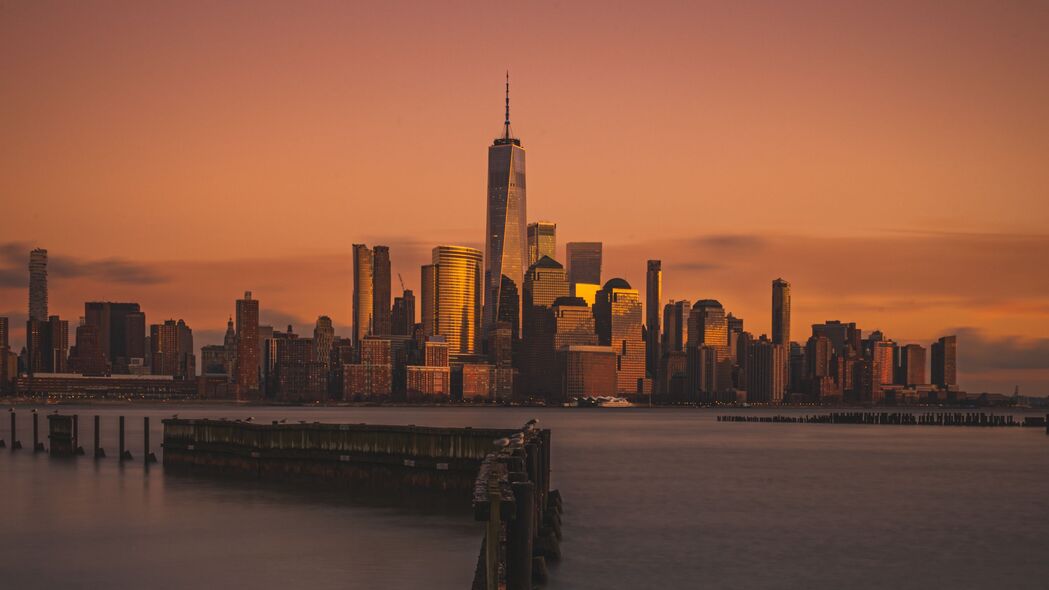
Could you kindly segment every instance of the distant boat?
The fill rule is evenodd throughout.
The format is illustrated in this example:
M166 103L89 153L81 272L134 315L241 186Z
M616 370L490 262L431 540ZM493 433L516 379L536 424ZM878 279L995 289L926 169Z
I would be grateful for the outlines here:
M607 398L599 398L598 406L604 408L620 408L633 407L633 404L624 398L616 397L609 397Z

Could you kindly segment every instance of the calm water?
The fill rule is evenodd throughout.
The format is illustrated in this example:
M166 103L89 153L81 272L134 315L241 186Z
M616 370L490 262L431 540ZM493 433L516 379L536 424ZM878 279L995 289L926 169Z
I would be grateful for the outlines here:
M81 408L81 445L91 447L91 415L103 415L103 444L112 457L116 454L116 415L128 416L128 445L137 460L121 468L115 460L54 460L30 452L29 410L20 408L20 437L27 450L0 453L0 587L167 588L205 587L302 588L468 588L482 532L469 515L348 498L343 495L246 482L217 481L165 474L157 465L147 470L141 465L141 416L154 417L154 446L162 439L159 419L177 411L181 417L226 417L457 426L514 427L535 415L554 432L554 483L565 495L563 562L553 568L550 588L1047 588L1049 582L1049 439L1043 430L717 423L711 410L585 410L376 408L314 409L202 407ZM4 415L0 436L10 442Z

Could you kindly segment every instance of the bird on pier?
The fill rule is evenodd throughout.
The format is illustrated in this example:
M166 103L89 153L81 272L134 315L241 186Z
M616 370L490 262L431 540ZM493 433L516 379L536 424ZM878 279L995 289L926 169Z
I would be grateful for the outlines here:
M526 422L525 427L528 428L532 428L537 427L538 421L536 418L533 418Z
M493 444L498 447L503 448L509 447L512 441L508 438L504 437L493 441Z
M254 417L252 416L250 416L245 419L245 422L252 422L254 419Z
M35 408L31 410L32 415L33 414L37 414L37 409Z
M173 414L172 417L174 419L178 419L179 417L177 413L175 414Z
M282 424L286 423L287 419L282 419L278 422L281 424Z

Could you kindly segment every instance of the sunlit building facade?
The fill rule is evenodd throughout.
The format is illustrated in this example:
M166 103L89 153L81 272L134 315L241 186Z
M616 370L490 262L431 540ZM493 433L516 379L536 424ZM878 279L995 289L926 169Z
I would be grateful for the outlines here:
M953 335L942 337L931 345L931 371L932 383L944 389L948 389L957 386L956 358L957 354L957 338Z
M353 325L353 337L356 346L364 337L373 333L374 295L373 252L364 244L353 244L353 290L352 303Z
M580 296L575 290L575 286L580 283L585 283L595 285L601 285L602 255L602 242L568 242L566 246L566 270L571 291L575 296Z
M642 334L642 309L639 293L621 278L615 278L608 281L597 295L596 301L593 309L599 344L603 346L611 346L616 354L617 390L621 395L634 395L638 389L638 380L645 378L645 349Z
M435 247L432 252L432 262L434 279L433 328L434 335L443 336L448 344L451 356L478 353L481 340L481 272L484 255L478 250L470 247L444 245ZM424 313L427 306L424 297Z
M703 369L702 378L690 379L689 387L692 393L701 393L710 395L731 386L731 361L729 357L727 321L722 304L716 300L707 299L697 301L693 306L689 316L687 343L688 348L706 347L712 351L699 356L689 354L690 376L700 375L699 368ZM695 362L703 362L703 367L696 366Z
M539 221L528 224L527 228L528 262L529 268L545 256L556 259L556 224L548 221Z

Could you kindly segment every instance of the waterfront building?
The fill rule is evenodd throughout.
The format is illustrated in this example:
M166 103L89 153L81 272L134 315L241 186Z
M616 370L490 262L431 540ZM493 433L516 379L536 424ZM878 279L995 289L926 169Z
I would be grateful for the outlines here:
M576 292L576 285L583 283L594 285L601 285L602 255L602 242L568 242L566 246L566 270L570 287L570 291L573 295L586 297L582 294Z
M637 392L639 380L645 378L645 351L642 333L642 308L638 291L634 289L623 278L614 278L609 280L598 294L593 309L599 345L611 346L616 353L617 369L617 384L618 392L623 395L633 395Z
M899 366L901 375L900 384L907 386L927 385L925 369L926 365L926 349L918 344L909 344L899 348L900 353L900 362Z
M688 342L688 329L692 306L691 302L687 300L673 301L673 300L664 305L663 316L663 350L667 352L684 351Z
M661 326L660 317L662 293L662 273L660 260L648 260L646 275L646 299L645 304L646 318L645 322L646 372L649 377L653 378L657 375L661 352Z
M728 331L724 308L719 301L711 299L705 299L695 302L690 313L687 340L687 348L707 347L711 352L703 351L689 354L690 394L695 395L701 401L713 401L715 395L719 390L731 388L731 362L728 351Z
M84 323L98 327L100 345L105 359L114 374L127 374L132 359L146 358L145 341L146 319L138 303L100 301L102 302L85 302Z
M747 402L752 403L782 403L785 394L787 385L787 349L782 345L770 340L763 334L759 339L750 343L746 364L747 376L746 380Z
M568 286L563 266L548 256L544 256L529 268L524 281L524 337L521 348L521 360L519 370L522 377L522 389L526 397L550 398L559 394L560 380L556 371L552 370L556 362L555 345L556 324L553 308L555 302L567 296Z
M548 221L539 221L528 224L527 229L528 257L529 268L545 256L556 259L556 224Z
M581 397L616 396L619 390L617 386L617 353L611 346L593 346L573 345L562 348L558 353L561 358L559 365L562 369L564 387L562 400L567 401Z
M956 388L957 384L956 358L957 354L957 338L953 335L941 337L931 345L931 369L932 383L942 389L949 389Z
M392 284L390 254L388 246L376 245L373 250L372 273L373 277L372 298L372 334L377 335L391 335L391 294Z
M156 375L167 375L179 379L186 379L195 377L195 357L192 344L192 332L182 319L178 320L169 319L162 324L155 324L150 327L151 359L151 374Z
M326 368L329 365L331 352L335 337L335 331L333 323L330 317L322 315L318 317L315 326L312 339L315 349L312 359L317 362L322 363Z
M259 380L261 361L261 357L259 321L259 301L252 298L252 291L245 291L244 298L236 301L236 359L235 374L237 398L241 400L257 399L260 393L260 385Z
M74 372L87 376L102 376L108 373L107 366L100 342L98 326L83 323L75 330L75 345Z
M432 250L432 272L434 276L432 334L444 337L448 344L451 356L478 353L481 340L481 270L484 257L479 250L460 246L441 245ZM424 314L427 307L425 282L424 283ZM423 272L425 281L427 271L425 266Z
M484 328L486 334L498 321L507 321L515 324L514 331L520 333L521 314L519 294L522 286L528 258L526 238L526 184L525 151L519 139L513 136L509 115L509 82L507 77L506 90L506 110L503 132L488 149L488 178L484 268ZM515 302L508 287L512 287L518 296Z
M46 249L37 248L30 252L28 268L29 272L29 302L28 319L46 323L48 316L48 274L47 270L48 254Z
M344 385L343 396L344 400L384 398L392 395L393 371L392 344L389 338L372 336L361 339L358 344L359 362L355 364L348 364L343 366L344 372L343 379Z

